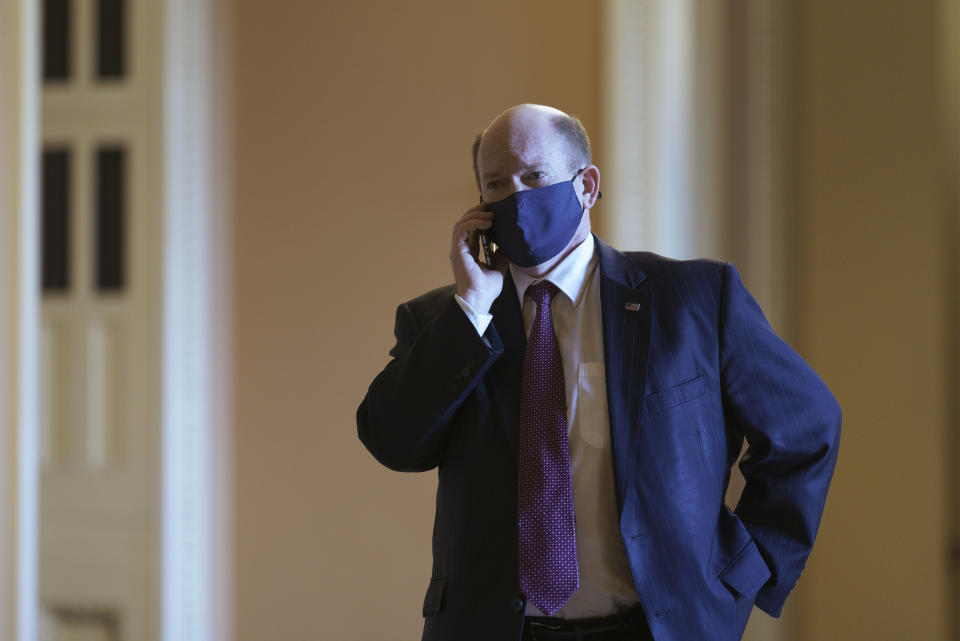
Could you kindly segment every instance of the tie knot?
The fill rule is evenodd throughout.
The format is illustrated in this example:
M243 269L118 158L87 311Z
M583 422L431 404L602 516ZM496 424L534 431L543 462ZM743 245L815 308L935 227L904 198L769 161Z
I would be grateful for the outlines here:
M527 289L525 295L530 296L537 306L539 308L549 303L556 292L560 290L551 282L544 280L531 285Z

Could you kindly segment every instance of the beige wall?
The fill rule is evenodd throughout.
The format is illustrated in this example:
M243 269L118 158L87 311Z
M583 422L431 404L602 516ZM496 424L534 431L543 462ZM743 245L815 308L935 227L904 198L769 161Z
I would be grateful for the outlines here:
M797 301L801 350L831 386L845 411L839 462L817 546L798 590L802 603L802 640L819 641L856 639L933 641L946 638L944 529L945 517L945 335L944 297L945 279L942 143L938 66L939 22L935 2L883 2L848 0L839 3L809 2L797 11L800 51L797 98L797 228L800 256Z
M587 2L557 1L308 3L237 0L234 37L236 185L235 189L236 379L236 589L236 639L418 639L422 601L430 574L430 542L436 474L401 475L379 467L357 441L354 413L371 379L387 361L396 304L450 280L448 248L453 222L477 200L468 153L474 134L502 109L521 100L554 104L583 117L589 130L596 129L597 19Z
M419 637L421 604L429 573L435 474L401 475L379 467L356 440L354 412L370 380L386 361L396 303L450 280L447 253L451 223L476 200L468 152L473 134L501 109L519 101L546 102L579 114L599 141L597 22L588 3L538 1L472 4L435 2L314 3L237 0L234 37L235 109L236 459L235 624L239 641L269 638L410 639ZM943 216L935 4L848 0L795 4L796 73L789 91L795 119L786 163L796 168L787 188L794 198L793 236L792 340L832 387L846 412L840 461L817 546L790 607L796 641L944 639L946 606L943 588L945 354Z

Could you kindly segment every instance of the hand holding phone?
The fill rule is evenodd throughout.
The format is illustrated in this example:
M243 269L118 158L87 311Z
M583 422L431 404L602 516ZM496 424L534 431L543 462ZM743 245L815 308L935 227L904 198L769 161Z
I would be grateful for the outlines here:
M457 289L457 294L479 313L486 313L502 289L506 262L501 258L501 265L496 266L495 254L492 240L489 236L493 214L485 210L482 202L464 213L454 226L450 257Z

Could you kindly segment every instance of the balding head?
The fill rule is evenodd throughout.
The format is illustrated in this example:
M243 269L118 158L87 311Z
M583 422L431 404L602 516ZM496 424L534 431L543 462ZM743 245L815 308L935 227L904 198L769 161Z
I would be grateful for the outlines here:
M567 168L571 173L591 164L591 152L589 138L585 129L579 119L552 107L533 104L520 104L507 109L495 118L475 139L472 150L474 171L478 187L483 192L482 174L485 170L482 166L491 156L522 147L529 149L531 145L551 146L556 153L566 161Z
M573 207L580 207L580 218L576 229L563 250L543 263L530 267L517 267L533 277L542 277L590 235L590 211L599 196L599 169L590 162L589 142L578 120L556 109L539 105L524 104L510 108L498 116L477 139L475 147L475 165L482 202L489 205L502 201L509 209L511 201L505 201L513 194L566 182L572 189L540 193L565 193L576 198L576 202L567 201L533 213L537 230L520 231L526 242L540 242L556 231L554 223L563 225ZM495 214L494 225L500 217ZM511 225L509 219L502 224Z

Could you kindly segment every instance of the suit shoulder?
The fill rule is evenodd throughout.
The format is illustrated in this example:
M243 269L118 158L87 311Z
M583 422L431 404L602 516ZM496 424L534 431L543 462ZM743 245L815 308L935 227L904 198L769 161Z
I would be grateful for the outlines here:
M456 285L451 284L433 289L405 302L403 305L407 306L416 318L429 318L440 313L451 301L456 291Z
M628 257L641 267L648 277L667 282L678 279L685 280L692 280L706 285L714 284L719 288L722 284L725 270L730 264L725 261L709 258L702 258L682 260L663 256L650 252L625 252Z

